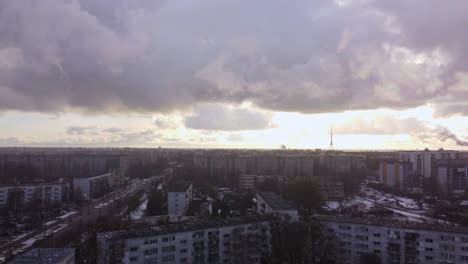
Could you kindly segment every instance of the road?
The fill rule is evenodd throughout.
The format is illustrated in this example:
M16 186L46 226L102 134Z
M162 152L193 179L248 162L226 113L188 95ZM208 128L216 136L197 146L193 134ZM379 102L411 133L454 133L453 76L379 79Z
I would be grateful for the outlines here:
M121 204L134 194L142 190L144 190L154 182L162 180L166 181L171 177L172 171L168 169L163 172L147 179L137 181L127 186L123 189L116 190L96 200L87 202L75 213L61 220L51 223L44 228L38 229L14 241L8 242L0 247L0 258L10 258L15 252L27 250L31 245L23 245L30 240L36 237L38 242L42 241L49 245L54 244L60 240L65 238L76 231L89 226L95 224L99 217L107 215L114 211L116 205ZM49 238L40 235L49 233L64 224L67 224L67 226L53 233L51 237ZM64 243L56 243L59 245Z

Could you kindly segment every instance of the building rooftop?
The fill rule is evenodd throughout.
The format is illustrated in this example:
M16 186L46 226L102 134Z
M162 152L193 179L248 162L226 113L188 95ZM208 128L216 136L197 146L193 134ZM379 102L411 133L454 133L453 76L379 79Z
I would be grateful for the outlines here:
M274 210L294 210L298 209L294 207L291 202L288 201L284 199L280 196L272 192L258 192L258 195Z
M424 223L408 221L404 221L394 220L378 217L370 217L363 218L347 216L337 215L315 215L314 218L319 221L324 222L328 222L347 223L352 224L367 225L389 227L406 229L419 230L424 230L442 232L453 233L468 234L468 228L463 226L441 222L432 222Z
M75 254L75 249L69 248L37 248L29 251L16 257L11 263L14 264L54 264L63 261L67 259L71 256Z
M216 228L226 226L231 226L263 222L269 221L271 219L269 217L259 216L250 216L246 217L239 217L220 219L196 220L192 222L182 222L159 226L148 227L136 229L114 231L101 233L99 234L107 240L115 240L138 237L145 237L161 235L175 233L180 233L184 232L200 230L212 228Z
M192 185L191 184L190 182L173 182L168 185L168 192L186 192L188 188Z

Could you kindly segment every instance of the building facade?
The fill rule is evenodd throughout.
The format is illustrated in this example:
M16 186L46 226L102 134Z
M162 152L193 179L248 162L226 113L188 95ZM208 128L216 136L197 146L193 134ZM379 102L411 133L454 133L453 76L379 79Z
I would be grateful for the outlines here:
M298 209L292 205L292 203L284 199L280 196L272 192L258 192L256 195L256 210L257 214L262 215L272 215L280 217L281 219L293 221L298 221L299 218Z
M394 188L404 189L414 187L413 185L415 173L413 169L413 164L409 162L393 161L381 161L379 165L379 179L380 183Z
M444 195L455 196L461 196L465 195L465 191L467 187L468 179L468 160L455 160L443 160L437 161L435 166L436 170L436 179L440 190Z
M169 185L169 189L167 193L168 201L168 214L171 219L176 219L180 216L182 216L185 214L189 207L193 197L192 192L192 184L186 183L179 183L175 184Z
M113 185L113 173L105 173L107 174L96 175L98 176L87 177L73 178L73 188L74 196L76 200L88 200L98 198L110 192Z
M98 264L127 263L141 263L145 264L162 263L168 264L183 263L260 263L262 259L269 251L269 226L267 218L257 217L242 217L225 219L200 221L188 223L181 223L130 230L101 233L97 235L98 247Z
M327 201L332 200L338 201L343 200L345 195L344 192L344 186L343 182L337 180L333 181L329 180L331 181L320 181L319 186L322 197Z
M43 183L39 184L34 184L18 185L4 186L0 187L0 208L10 207L19 208L33 204L37 206L48 207L60 204L69 200L70 196L70 187L69 183Z
M14 264L75 264L75 249L69 248L36 248L31 250L16 257L11 263Z
M413 165L413 169L417 174L422 176L425 178L429 178L433 176L433 169L435 160L457 159L459 153L455 151L441 149L436 151L431 151L426 149L423 151L411 151L399 152L397 155L397 160L402 161L411 162Z
M356 264L361 263L363 256L370 255L374 255L378 256L383 264L396 264L403 263L410 264L425 263L429 264L436 263L468 263L468 228L456 225L422 223L405 221L387 220L380 218L357 218L342 216L316 216L316 220L321 221L326 227L328 235L336 240L337 255L338 259L337 263L352 264Z

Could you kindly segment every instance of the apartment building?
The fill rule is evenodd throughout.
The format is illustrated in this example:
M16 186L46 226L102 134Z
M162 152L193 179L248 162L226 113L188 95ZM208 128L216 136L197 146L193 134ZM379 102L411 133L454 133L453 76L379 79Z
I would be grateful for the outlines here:
M348 173L355 169L360 169L365 168L366 164L365 165L366 155L346 154L340 154L320 153L318 159L320 166L329 170L333 172L342 173Z
M110 192L113 185L113 173L108 173L89 177L79 177L73 179L73 190L75 199L80 200L88 200L98 198Z
M182 216L185 214L189 207L193 197L192 192L192 184L184 182L180 182L178 183L173 183L169 184L169 188L167 193L168 201L168 214L171 219L176 219L180 216Z
M328 215L324 215L314 217L327 228L327 232L330 237L335 239L337 251L338 263L351 264L356 264L361 263L362 257L370 254L374 254L378 256L383 264L395 264L404 263L409 264L424 263L428 264L435 263L468 263L468 228L457 225L400 221L374 217L358 218L344 216Z
M16 257L10 264L75 264L75 249L69 248L36 248L31 250Z
M441 149L436 151L430 151L428 148L423 151L411 151L399 152L397 155L397 160L402 161L411 162L413 165L413 169L417 174L422 176L425 178L429 178L433 176L433 165L436 160L453 159L458 159L459 153L455 151Z
M323 180L319 182L320 193L321 192L323 198L327 201L339 201L344 199L344 186L343 182L336 180Z
M454 196L460 196L465 195L465 189L467 188L468 180L468 160L460 160L451 159L447 160L439 160L435 162L436 173L435 177L439 186L439 190L445 195Z
M298 221L299 217L298 213L298 209L292 205L292 203L284 199L280 196L272 192L258 192L256 195L256 210L257 214L262 215L272 215L277 216L285 220Z
M34 203L39 206L46 207L52 206L69 200L69 194L70 192L69 183L53 182L55 183L43 183L19 185L0 186L0 208L11 206L18 208Z
M379 165L379 181L383 184L392 187L396 188L403 189L414 187L415 175L416 175L413 169L413 164L410 162L389 160L391 161L381 161Z
M98 250L98 264L126 263L141 263L145 264L160 263L168 264L183 263L259 263L269 251L269 229L268 218L256 216L223 219L201 220L194 222L178 223L162 226L156 226L144 228L101 233L97 234Z

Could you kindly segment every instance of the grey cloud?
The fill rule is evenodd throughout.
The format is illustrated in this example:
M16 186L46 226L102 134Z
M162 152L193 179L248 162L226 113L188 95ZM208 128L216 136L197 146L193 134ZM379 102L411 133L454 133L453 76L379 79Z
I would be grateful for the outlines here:
M20 142L20 140L14 137L10 137L8 138L0 138L0 146L17 146Z
M461 1L418 0L414 1L355 0L342 7L329 0L308 1L304 0L292 1L269 0L253 1L220 1L212 0L186 1L116 0L110 5L106 0L34 1L3 0L0 4L0 110L12 110L55 112L73 111L98 112L130 111L135 112L167 112L177 110L187 110L200 103L220 102L233 104L249 102L266 109L312 113L374 108L378 107L407 108L432 102L436 104L443 98L446 103L461 104L468 98L467 92L449 90L461 73L466 72L468 37L459 30L468 24L468 18L464 13L468 4ZM447 115L452 113L453 107L445 110Z
M468 146L468 140L463 140L461 139L448 129L444 127L439 127L438 130L439 130L438 135L442 141L451 140L455 142L458 146Z
M388 115L379 115L372 118L364 118L360 117L354 118L347 122L337 125L333 127L333 132L336 134L347 134L351 135L356 134L369 134L382 135L405 134L417 134L430 128L422 121L416 118L398 118L394 116Z
M454 142L457 146L468 146L468 141L461 139L454 133L446 127L440 126L433 127L426 123L416 118L400 118L389 115L379 115L381 116L376 116L370 119L368 118L357 117L347 122L339 124L333 127L333 131L335 134L348 135L357 135L361 134L368 135L384 135L407 134L412 136L426 143L435 142L444 142L449 140Z
M267 114L247 109L231 107L220 105L215 105L211 104L209 105L202 105L197 107L192 115L185 118L185 126L189 128L203 130L220 130L227 131L250 130L259 130L268 128L271 126L270 121L271 117Z
M93 126L71 126L67 128L66 131L68 135L79 135L88 134L96 131L97 127Z
M177 127L177 123L169 118L157 117L154 121L154 125L160 129L166 129L175 128Z
M124 130L120 128L110 127L112 128L107 128L102 130L103 132L110 133L119 133L124 132Z

